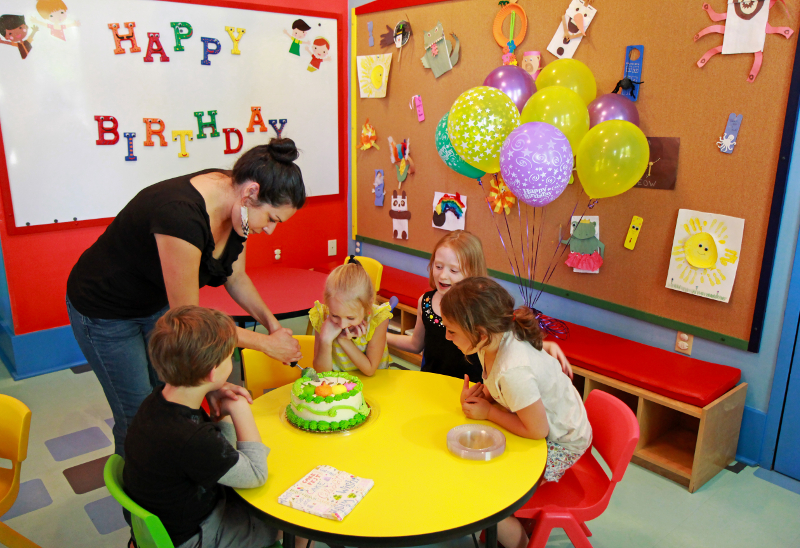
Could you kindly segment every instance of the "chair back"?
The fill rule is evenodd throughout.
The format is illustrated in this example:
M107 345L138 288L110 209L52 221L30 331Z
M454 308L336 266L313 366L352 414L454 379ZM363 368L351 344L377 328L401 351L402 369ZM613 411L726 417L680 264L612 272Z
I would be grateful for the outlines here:
M584 403L593 432L593 446L600 454L612 472L611 482L620 482L632 457L640 435L638 422L633 412L627 405L617 398L600 390L592 390Z
M382 277L383 265L378 261L370 257L356 256L349 256L344 259L344 264L350 263L351 258L361 264L361 266L365 269L373 284L376 295L380 289L381 277Z
M160 519L137 504L125 493L123 479L124 459L118 455L114 454L107 461L104 468L104 481L110 493L118 503L131 513L132 525L135 540L138 548L174 548L174 545Z
M0 458L11 460L14 464L20 463L26 459L30 428L31 411L24 403L10 396L0 394L0 440Z
M293 382L300 377L301 373L298 367L290 367L258 351L250 349L243 349L241 357L243 365L245 388L250 391L254 399L260 397L266 389L276 388ZM303 357L298 363L301 367L313 369L314 349L314 335L295 335L294 338L299 342Z

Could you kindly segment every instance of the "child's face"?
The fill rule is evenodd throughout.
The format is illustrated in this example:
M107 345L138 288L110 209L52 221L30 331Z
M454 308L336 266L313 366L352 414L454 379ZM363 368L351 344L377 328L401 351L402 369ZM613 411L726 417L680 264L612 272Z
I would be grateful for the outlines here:
M365 314L361 307L357 302L351 303L345 303L338 299L334 298L327 303L329 311L329 317L332 323L338 328L343 330L360 325L365 320Z
M474 354L478 351L478 347L473 347L472 343L470 339L458 323L443 316L442 321L446 329L446 339L452 341L461 352L466 355Z
M460 266L458 257L452 249L446 246L441 246L436 251L434 259L433 272L433 278L435 282L437 291L443 294L447 292L454 284L462 280L466 277Z
M215 385L218 385L220 387L226 383L232 372L232 352L225 360L216 367L215 381Z
M6 39L13 42L21 42L27 34L28 30L28 26L24 24L19 27L15 29L11 29L6 31Z
M313 56L320 59L324 59L328 54L328 47L323 45L315 45L311 47Z
M49 16L50 21L57 23L63 22L67 17L65 10L61 9L62 10L57 10L52 12Z
M303 31L299 29L292 29L292 36L296 39L301 40L306 36L307 32L308 31Z

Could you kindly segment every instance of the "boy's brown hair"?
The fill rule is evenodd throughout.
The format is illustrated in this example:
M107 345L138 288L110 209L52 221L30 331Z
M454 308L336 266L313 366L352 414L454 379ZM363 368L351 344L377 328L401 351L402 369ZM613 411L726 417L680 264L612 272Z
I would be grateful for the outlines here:
M154 368L162 381L171 385L189 387L200 385L202 380L216 367L232 354L237 341L235 325L232 319L222 312L191 305L171 309L158 320L150 335L148 350Z
M430 288L436 289L433 273L436 251L441 247L448 247L454 251L458 259L459 265L465 277L480 276L488 276L483 249L480 239L469 232L462 230L455 230L447 234L440 239L435 246L428 265Z

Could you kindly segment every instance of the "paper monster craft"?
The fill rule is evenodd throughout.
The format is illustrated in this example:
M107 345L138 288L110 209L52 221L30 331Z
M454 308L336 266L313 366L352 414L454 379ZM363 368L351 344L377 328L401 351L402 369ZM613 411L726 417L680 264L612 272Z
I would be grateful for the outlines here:
M432 30L425 32L423 38L425 54L421 59L424 68L430 68L433 72L435 79L450 70L459 62L460 43L455 33L450 33L455 41L455 46L451 47L450 43L447 39L440 21L437 24Z
M411 217L411 213L408 211L407 196L404 190L399 197L396 190L392 194L391 209L388 214L392 218L393 232L393 238L398 239L408 239L408 221Z
M388 138L390 149L391 162L395 165L398 182L398 189L406 179L409 173L413 174L415 171L413 161L410 156L410 144L409 139L405 139L402 143L397 144L390 135Z
M369 122L368 118L362 128L361 137L361 150L367 150L373 147L379 150L381 150L377 143L377 135L375 129Z
M565 262L568 266L584 271L595 272L599 270L603 263L604 249L604 244L597 238L596 233L597 222L586 219L572 221L572 236L560 243L570 245L570 254L568 258Z
M769 11L778 0L769 0L769 6L765 6L768 0L740 0L735 2L729 1L727 5L727 13L716 13L707 2L703 4L703 8L708 14L711 20L717 22L725 20L726 25L712 25L698 32L694 37L694 42L707 34L716 33L723 34L723 45L708 50L697 63L698 67L703 68L711 58L718 53L729 54L754 53L754 61L747 82L753 82L759 73L763 59L763 50L765 42L766 34L779 34L788 39L793 34L793 30L787 27L772 27L768 22Z

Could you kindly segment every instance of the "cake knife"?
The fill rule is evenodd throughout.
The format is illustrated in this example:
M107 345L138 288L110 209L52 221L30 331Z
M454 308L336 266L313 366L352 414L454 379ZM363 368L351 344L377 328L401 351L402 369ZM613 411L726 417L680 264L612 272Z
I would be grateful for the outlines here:
M309 377L312 381L317 382L321 382L316 372L313 368L304 368L301 366L299 366L297 362L291 362L290 367L298 367L301 371L301 376L305 377Z

